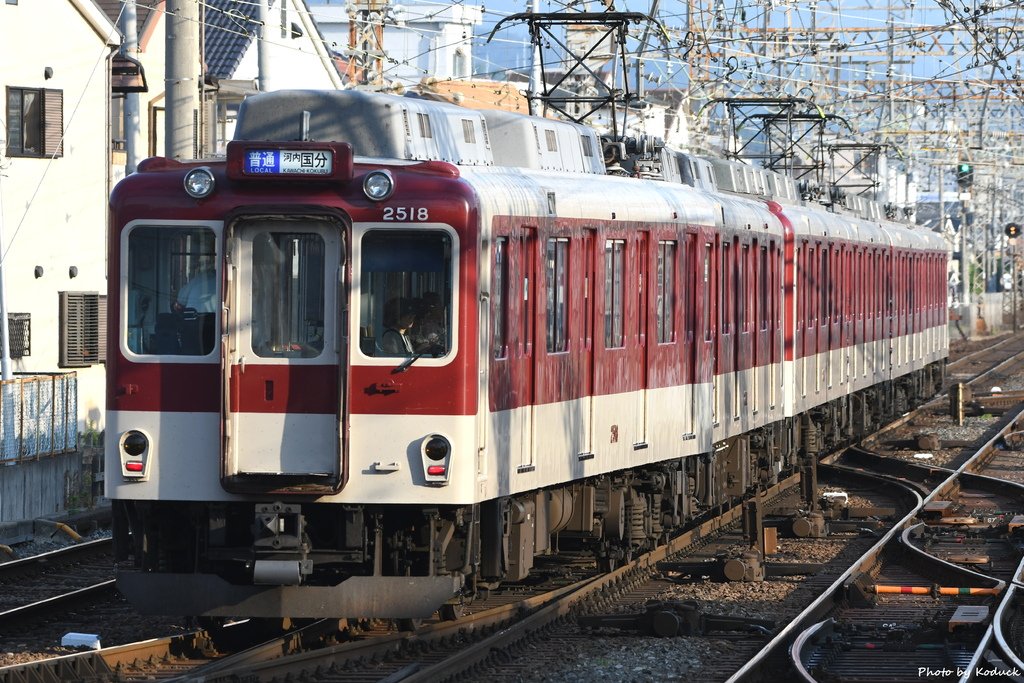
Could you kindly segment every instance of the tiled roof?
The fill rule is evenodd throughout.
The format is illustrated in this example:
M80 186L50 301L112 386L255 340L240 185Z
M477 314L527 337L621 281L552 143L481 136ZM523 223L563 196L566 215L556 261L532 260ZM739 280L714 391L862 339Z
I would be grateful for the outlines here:
M256 36L256 26L257 3L235 0L205 0L205 60L208 74L223 79L233 78L240 63Z

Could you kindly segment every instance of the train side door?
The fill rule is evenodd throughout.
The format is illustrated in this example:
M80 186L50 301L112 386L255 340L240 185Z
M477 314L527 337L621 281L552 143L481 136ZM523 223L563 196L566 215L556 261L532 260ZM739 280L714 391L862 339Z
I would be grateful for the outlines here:
M818 268L814 295L817 297L817 316L818 322L815 363L816 373L815 391L818 393L827 390L829 352L830 348L829 337L829 329L831 321L831 282L829 264L829 248L827 244L818 242Z
M735 329L739 293L736 289L737 280L736 276L735 253L738 249L731 237L722 235L720 247L720 259L718 264L719 300L719 314L717 342L716 385L716 408L719 412L717 421L724 425L730 424L733 417L737 416L736 410L737 400L735 393L739 387L735 379L735 342L736 338Z
M752 401L756 407L757 401L751 397L757 382L751 382L756 371L756 363L754 355L752 316L756 302L756 280L753 276L755 264L752 260L751 246L749 242L736 242L736 288L734 322L735 327L734 358L735 380L733 418L749 416Z
M756 281L751 289L756 293L750 304L754 307L753 322L755 341L752 402L751 409L754 414L765 409L765 394L764 377L770 374L770 368L773 362L771 351L771 331L775 327L772 321L774 314L773 304L775 299L771 286L773 269L770 267L768 239L764 239L753 244L753 256L756 265L751 272L755 275Z
M247 481L277 487L299 486L308 491L336 490L343 481L342 445L341 334L342 270L343 225L328 217L291 220L256 217L237 220L228 235L229 261L224 369L226 392L224 407L224 485L245 490Z
M495 431L496 439L493 448L497 449L499 462L521 471L533 469L535 381L533 357L534 353L534 314L535 290L534 249L535 229L511 225L503 226L499 223L496 227L492 265L491 300L492 312L492 336L489 380L490 412L496 416Z
M638 234L636 260L636 279L638 291L636 297L636 325L637 335L635 353L637 367L642 369L638 377L638 394L633 432L634 449L647 448L647 405L649 364L647 323L649 314L649 308L653 302L648 299L648 281L650 254L650 232L643 231Z
M720 261L718 242L719 236L712 233L706 236L704 259L704 279L706 295L703 310L704 347L702 357L700 381L711 385L710 408L708 419L703 421L698 420L698 424L710 424L714 429L720 425L720 407L719 403L720 391L718 348L718 337L720 328L719 313L719 290L721 286Z

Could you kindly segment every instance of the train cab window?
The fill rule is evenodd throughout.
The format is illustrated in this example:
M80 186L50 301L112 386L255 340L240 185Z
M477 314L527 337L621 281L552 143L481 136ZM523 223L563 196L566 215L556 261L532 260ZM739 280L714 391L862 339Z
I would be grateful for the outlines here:
M605 328L605 348L619 348L624 346L624 320L625 244L624 240L607 240L605 248L605 304L604 308Z
M451 351L453 339L452 306L452 238L442 231L412 231L374 230L367 233L362 242L360 289L360 349L364 355L375 357L445 356Z
M252 322L251 341L253 353L261 357L293 356L307 358L319 356L323 352L325 271L324 256L324 240L320 235L304 232L267 231L258 233L253 237L252 256Z
M657 259L657 288L656 311L657 338L659 343L670 343L675 341L675 319L674 315L676 295L675 279L676 267L676 241L661 241L658 246Z
M569 269L568 262L569 241L563 238L548 239L546 251L546 275L547 325L546 346L548 353L568 352L568 303Z
M128 236L127 261L127 295L122 302L126 309L122 319L127 321L126 346L131 353L146 355L206 356L213 352L217 336L217 314L221 309L220 281L215 235L212 229L204 227L141 226L132 229Z

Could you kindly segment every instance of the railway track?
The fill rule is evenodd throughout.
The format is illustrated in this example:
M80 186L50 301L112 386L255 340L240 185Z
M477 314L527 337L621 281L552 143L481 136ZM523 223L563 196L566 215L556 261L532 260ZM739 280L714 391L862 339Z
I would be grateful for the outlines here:
M526 587L510 587L464 609L465 614L457 621L429 623L411 632L399 632L385 625L353 625L319 622L254 648L217 649L210 635L201 631L180 636L63 657L46 665L21 665L0 670L0 683L43 680L77 680L79 670L94 680L149 680L153 678L225 680L244 674L254 681L294 675L334 681L383 680L439 680L460 676L492 678L498 669L517 676L512 653L523 647L543 658L549 648L561 653L594 639L594 629L578 627L580 615L642 604L680 586L679 577L658 568L658 562L710 560L722 555L722 549L747 543L741 520L751 512L741 506L703 524L639 560L606 575L586 575L552 567L552 574L562 573L562 584L556 591L531 594ZM845 539L784 539L779 545L790 559L799 559L803 548L828 547L835 557L821 571L801 577L796 592L806 605L835 584L840 566L848 566L874 542L872 536L883 533L882 520L875 519ZM748 668L772 642L763 630L720 633L716 640L730 645L713 667L697 672L705 680L747 676ZM949 364L954 379L965 379L980 366L990 368L974 381L989 384L1019 374L1011 358L1024 350L1024 338L1012 337ZM883 485L853 481L854 473L822 467L821 485L877 496ZM942 467L931 467L928 476L889 474L892 486L918 490L917 498L924 499L931 483L941 480ZM988 640L1020 641L1024 623L1011 604L999 612L1004 626L999 636L993 628ZM921 410L898 421L892 428L920 429L914 421L946 404L946 399L939 398ZM1014 468L1015 455L994 449L989 458L990 466L1002 470ZM942 544L952 542L940 536L919 534L915 540L943 554ZM792 494L781 484L773 493L776 508L793 507ZM864 505L885 508L897 498L916 494L889 492ZM1004 548L997 557L1001 572L1016 558ZM59 678L38 677L47 666L62 668L66 675ZM997 644L988 650L997 661L1011 660L1012 654L997 653ZM677 617L661 616L659 623L683 622ZM771 519L774 510L766 504L764 512ZM239 642L257 642L251 637L239 638ZM734 592L750 584L733 584ZM795 478L782 483L795 485Z
M59 599L61 594L74 592L113 579L113 564L112 543L111 539L99 539L22 559L0 564L0 632L4 632L5 615L46 599Z
M895 461L890 462L890 476L902 480L932 481L918 506L845 572L823 595L778 633L775 638L730 679L740 681L775 680L786 667L801 680L858 681L872 680L885 681L918 680L927 674L940 680L974 680L989 647L988 623L999 606L998 599L1020 560L1019 544L1008 528L1024 507L1024 489L1020 484L985 475L985 468L1006 437L1024 424L1021 418L1008 419L975 454L955 470ZM949 547L953 542L963 544L959 553ZM863 452L853 459L863 463ZM934 486L936 476L943 480Z

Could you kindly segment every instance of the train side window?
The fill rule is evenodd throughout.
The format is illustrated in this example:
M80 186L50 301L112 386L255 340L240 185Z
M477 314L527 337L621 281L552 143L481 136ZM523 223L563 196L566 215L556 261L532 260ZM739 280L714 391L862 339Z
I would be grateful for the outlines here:
M675 341L675 322L676 282L676 263L677 243L673 241L660 241L657 254L657 286L656 313L657 339L659 343L670 343Z
M581 140L583 152L583 156L590 158L594 156L593 145L590 137L586 135L581 135Z
M798 243L795 247L794 252L794 278L796 302L796 331L803 331L805 314L804 308L806 264L804 260L805 256L805 251L804 246Z
M817 274L813 271L817 268L816 251L814 247L807 246L806 255L804 261L804 285L803 289L805 293L804 298L805 320L808 328L816 327L817 323L815 289L817 285Z
M429 115L421 112L418 112L417 117L420 135L423 138L432 138L432 128Z
M319 356L323 350L324 293L325 281L325 247L323 236L306 232L264 231L253 236L252 259L252 350L258 357L276 357L297 355L306 358Z
M464 141L468 144L476 144L476 136L473 121L469 119L461 119Z
M733 280L733 272L731 258L731 244L727 241L723 240L721 254L721 266L720 270L721 294L720 302L721 308L721 333L728 335L731 331L731 323L730 314L733 309L733 294L732 290Z
M604 309L605 327L604 342L605 348L620 348L624 346L624 331L623 327L624 309L624 296L625 240L606 240L605 249L605 296Z
M736 279L738 294L735 298L736 302L736 323L739 333L750 333L751 327L750 316L754 313L753 308L749 303L749 298L751 293L750 288L755 285L757 279L749 278L749 270L753 265L750 259L750 248L749 244L742 244L736 267Z
M546 252L547 320L546 348L549 353L568 352L568 292L569 276L568 253L569 241L564 238L553 238L548 240Z
M697 247L698 241L697 235L686 235L685 247L682 257L683 290L680 294L683 312L683 341L687 343L694 341L697 322L697 304L699 293L706 291L700 285L700 275L698 271L699 264Z
M533 352L534 336L534 310L536 294L531 294L533 290L536 256L536 228L525 228L522 240L519 244L519 258L517 263L521 277L521 296L519 296L519 309L518 314L521 330L521 351L524 356L531 356Z
M452 349L454 327L452 312L453 247L451 238L447 233L433 230L419 231L371 230L363 237L360 283L360 347L364 355L375 357L401 357L416 354L438 357L447 355Z
M556 135L555 130L545 129L545 137L547 150L551 152L556 152L558 149Z
M508 289L509 284L508 237L499 237L495 240L494 259L492 270L492 354L494 358L498 359L507 357L508 349L506 322L509 302Z
M819 303L819 314L820 324L824 326L828 324L830 320L830 311L829 311L831 283L829 276L829 251L827 247L823 246L820 251L820 268L818 282L818 291L820 296Z
M704 293L703 308L703 318L702 322L705 342L712 340L712 328L711 324L712 318L711 312L712 306L710 271L711 265L713 245L705 242L702 271L702 287L699 289Z
M758 272L760 279L758 290L758 295L760 327L760 331L767 331L769 326L770 311L769 302L770 298L769 285L769 262L768 258L769 254L767 246L761 246L760 251L760 263Z
M213 352L216 341L217 314L221 309L220 282L215 234L212 229L201 227L140 226L132 229L128 236L127 271L128 292L125 299L127 327L127 348L132 353L146 355L206 356Z

